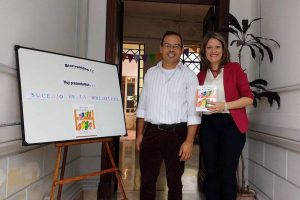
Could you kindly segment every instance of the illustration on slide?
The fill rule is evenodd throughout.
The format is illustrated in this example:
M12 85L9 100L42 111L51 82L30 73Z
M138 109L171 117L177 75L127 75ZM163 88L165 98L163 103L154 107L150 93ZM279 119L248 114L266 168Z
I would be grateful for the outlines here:
M93 105L87 105L81 106L83 105L79 106L74 106L74 114L75 124L76 136L79 137L85 137L90 136L97 135L96 131L95 122L95 114Z

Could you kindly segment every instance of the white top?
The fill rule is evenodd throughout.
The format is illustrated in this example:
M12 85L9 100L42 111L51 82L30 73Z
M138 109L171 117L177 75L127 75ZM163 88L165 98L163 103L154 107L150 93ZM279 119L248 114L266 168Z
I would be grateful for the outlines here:
M171 124L183 122L187 122L187 125L200 124L201 118L196 111L196 89L198 85L198 80L196 74L191 70L180 62L175 69L166 73L164 67L163 69L161 61L157 65L149 69L145 75L144 80L144 86L140 97L136 116L139 118L144 118L145 121L155 124Z
M225 99L224 87L223 78L223 68L221 68L221 70L217 77L215 78L214 78L212 73L208 68L207 73L207 75L205 79L204 85L210 85L217 86L216 95L216 101L219 102L223 102L227 101ZM202 113L205 114L211 114L211 112L210 111L206 111ZM223 111L222 113L229 113L228 109L227 111Z
M169 69L161 68L163 72L167 77L167 79L170 79L172 77L176 70L176 68L172 69Z

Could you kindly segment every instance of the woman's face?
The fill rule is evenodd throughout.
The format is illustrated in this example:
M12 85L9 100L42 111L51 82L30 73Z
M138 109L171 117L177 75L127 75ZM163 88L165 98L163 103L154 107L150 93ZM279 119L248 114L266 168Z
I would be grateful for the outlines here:
M218 66L218 68L221 61L223 53L223 48L221 42L219 40L212 38L210 39L209 39L208 43L207 43L205 51L206 57L212 66Z

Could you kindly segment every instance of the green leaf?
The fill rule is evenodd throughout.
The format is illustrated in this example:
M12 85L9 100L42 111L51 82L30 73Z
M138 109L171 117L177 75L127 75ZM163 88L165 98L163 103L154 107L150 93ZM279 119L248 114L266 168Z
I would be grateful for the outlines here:
M235 28L240 32L242 32L242 29L238 21L233 15L229 13L228 19L229 23L229 26L233 26Z
M240 39L238 31L231 27L228 27L228 32L232 33L233 34L238 38Z
M271 49L269 49L271 48L266 45L260 42L259 44L267 51L270 61L271 63L273 60L273 54Z
M279 109L280 105L280 97L277 92L267 91L263 91L265 92L258 93L257 96L261 97L259 98L263 97L267 98L270 105L271 106L273 105L273 101L277 101L276 102L278 106Z
M242 22L242 27L243 31L241 31L245 34L249 28L250 24L249 26L248 21L247 19L243 19Z
M258 49L261 56L261 60L265 59L264 58L264 52L262 48L256 44L254 43L249 43L249 45L256 47Z
M268 38L260 37L255 37L257 38L267 40L273 41L276 45L277 43L277 45L280 49L280 45L276 40Z
M267 52L271 63L273 60L273 54L270 48L266 45L262 43L260 39L252 34L248 34L255 40L256 43L255 44L262 46ZM253 45L253 42L252 43Z
M231 40L230 46L234 45L233 44L238 42L238 40L233 40L232 42Z
M263 91L267 91L266 88L260 85L252 84L254 85L249 85L252 87L263 90Z
M255 18L257 19L253 19L245 29L243 29L244 33L246 33L251 26L252 23L256 21L263 19L261 18Z
M252 57L254 60L256 58L256 54L255 51L251 45L247 44L244 46L248 46L250 48Z
M248 83L251 85L253 84L254 85L258 84L261 85L267 86L268 84L268 82L266 80L262 79L256 79Z
M252 106L253 105L256 109L257 105L257 101L255 97L253 100Z

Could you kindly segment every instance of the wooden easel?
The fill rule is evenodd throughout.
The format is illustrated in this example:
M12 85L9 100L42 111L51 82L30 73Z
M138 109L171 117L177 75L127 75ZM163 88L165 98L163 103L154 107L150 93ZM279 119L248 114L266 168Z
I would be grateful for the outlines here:
M72 182L77 181L91 177L114 172L117 178L118 184L122 194L123 200L127 200L127 199L122 183L118 168L116 166L109 146L109 142L112 141L112 138L102 138L98 139L83 140L68 142L57 143L54 145L58 148L56 161L55 166L53 179L51 191L50 196L50 200L54 200L54 195L56 186L59 185L57 196L57 200L61 199L62 186L64 184ZM68 149L68 147L72 145L84 144L93 143L97 143L95 142L100 142L104 144L110 160L112 167L112 168L102 170L78 176L68 178L64 178L64 175L67 157ZM60 175L58 179L59 167L61 159L62 148L64 148L63 158L62 163Z

